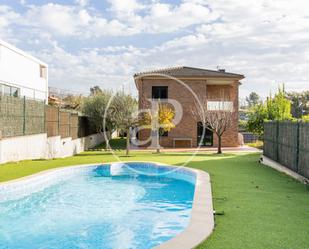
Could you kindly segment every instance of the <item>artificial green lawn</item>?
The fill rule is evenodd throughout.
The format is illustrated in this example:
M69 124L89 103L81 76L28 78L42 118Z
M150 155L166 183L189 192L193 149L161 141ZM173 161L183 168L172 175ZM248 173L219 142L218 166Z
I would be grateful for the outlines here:
M286 248L293 249L302 249L309 248L309 191L308 187L295 181L291 178L265 166L261 166L258 162L259 154L231 154L219 155L200 153L190 161L189 166L207 171L211 177L214 207L217 212L224 212L224 215L216 215L215 219L216 225L214 232L199 248L213 248L217 249L238 248L282 249ZM116 160L111 153L98 150L83 153L70 158L51 160L39 160L5 164L0 166L0 182L24 176L47 169L70 165L93 163L102 163ZM190 157L190 153L170 153L154 154L150 152L132 152L130 157L124 157L123 150L117 150L116 154L124 161L156 161L175 165L180 164Z

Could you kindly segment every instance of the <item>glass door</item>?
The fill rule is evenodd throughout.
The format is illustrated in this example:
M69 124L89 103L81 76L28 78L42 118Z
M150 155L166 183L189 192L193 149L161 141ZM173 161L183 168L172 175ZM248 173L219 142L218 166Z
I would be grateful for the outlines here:
M209 147L213 146L213 132L209 129L206 126L205 128L204 135L203 132L204 128L202 122L198 122L197 125L197 140L198 146L209 146Z

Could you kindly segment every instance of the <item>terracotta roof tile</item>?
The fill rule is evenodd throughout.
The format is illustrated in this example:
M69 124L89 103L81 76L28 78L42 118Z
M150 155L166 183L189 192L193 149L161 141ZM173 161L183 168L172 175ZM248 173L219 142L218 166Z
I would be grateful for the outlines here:
M216 77L235 78L240 78L240 79L244 78L244 75L226 72L223 70L218 70L218 71L206 69L196 68L192 67L180 66L179 67L175 67L165 68L149 71L141 72L134 75L134 77L151 76L151 74L165 74L170 76L179 77Z

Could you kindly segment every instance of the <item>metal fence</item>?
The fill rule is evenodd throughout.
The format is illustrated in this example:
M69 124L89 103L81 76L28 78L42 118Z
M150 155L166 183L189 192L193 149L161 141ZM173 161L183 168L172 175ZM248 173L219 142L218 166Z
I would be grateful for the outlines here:
M0 139L3 138L34 134L47 133L47 137L56 136L61 136L62 138L71 137L74 139L90 135L96 133L88 121L87 117L81 116L76 112L67 110L62 110L56 107L45 105L44 102L40 101L23 98L18 98L10 96L0 96Z
M0 96L0 137L9 137L35 134L44 133L45 129L44 124L44 110L45 106L44 102L23 98L19 98L8 96Z
M309 178L309 123L298 122L284 121L273 121L269 122L264 122L264 155L273 160L306 177Z

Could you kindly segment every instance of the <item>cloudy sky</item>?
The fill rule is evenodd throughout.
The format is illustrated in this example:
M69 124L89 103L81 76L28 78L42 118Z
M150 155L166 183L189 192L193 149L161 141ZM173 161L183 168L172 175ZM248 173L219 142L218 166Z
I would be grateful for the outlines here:
M132 76L136 72L163 67L184 65L211 69L224 68L228 71L246 75L240 90L241 98L249 94L253 90L264 96L277 88L278 84L284 82L288 90L302 91L309 88L309 1L305 0L176 0L169 1L148 0L0 0L0 38L36 56L50 65L50 86L86 92L92 84L107 88L117 88L126 83L126 89L134 93L135 89Z

